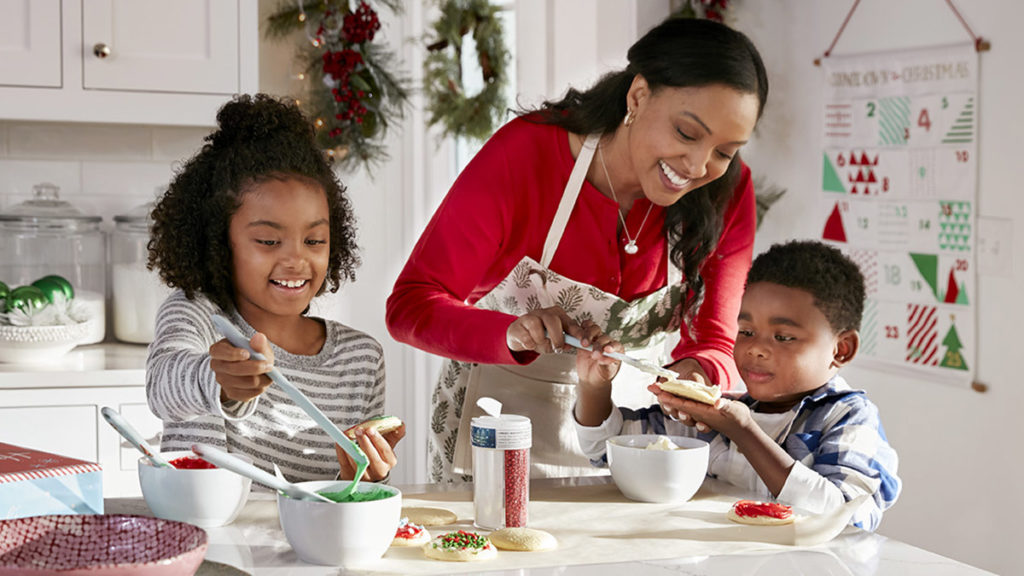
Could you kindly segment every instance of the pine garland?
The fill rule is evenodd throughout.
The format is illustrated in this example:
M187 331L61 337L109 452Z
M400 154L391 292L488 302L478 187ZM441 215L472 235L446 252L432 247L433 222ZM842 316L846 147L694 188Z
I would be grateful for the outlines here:
M444 0L440 6L441 16L433 25L433 42L427 46L428 53L424 66L424 92L428 102L429 126L440 125L444 135L469 137L479 140L487 139L503 121L506 107L505 93L510 56L505 44L503 27L497 16L500 8L494 6L487 0ZM476 54L482 73L483 89L474 96L467 95L463 86L462 55L464 37L471 33L476 45Z
M364 0L353 5L347 0L299 0L282 3L278 10L267 19L266 37L273 39L285 38L296 30L303 30L308 41L297 57L304 65L303 79L307 81L307 91L300 99L300 105L317 126L317 141L343 169L353 169L360 165L370 168L389 156L381 143L391 122L401 118L408 101L407 81L392 72L396 58L387 48L372 41L380 25L376 12ZM399 0L377 0L396 14L402 9Z

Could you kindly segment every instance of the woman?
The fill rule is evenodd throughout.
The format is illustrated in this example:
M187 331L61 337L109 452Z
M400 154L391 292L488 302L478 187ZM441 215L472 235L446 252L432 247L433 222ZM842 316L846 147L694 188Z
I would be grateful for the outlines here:
M731 388L739 382L731 355L745 274L750 265L755 224L755 201L749 171L736 154L749 138L764 107L768 88L764 65L747 37L721 24L704 20L672 19L651 30L629 49L626 69L606 75L585 93L570 89L565 97L509 122L492 137L460 175L425 230L398 279L387 305L387 324L394 338L448 359L432 399L430 463L432 481L456 481L471 473L469 427L479 397L491 396L504 403L504 411L529 416L533 423L532 476L564 476L596 473L579 450L571 418L574 401L574 356L563 352L563 332L581 337L580 322L590 319L634 354L665 364L687 378ZM653 379L624 368L616 379L617 402L627 403Z

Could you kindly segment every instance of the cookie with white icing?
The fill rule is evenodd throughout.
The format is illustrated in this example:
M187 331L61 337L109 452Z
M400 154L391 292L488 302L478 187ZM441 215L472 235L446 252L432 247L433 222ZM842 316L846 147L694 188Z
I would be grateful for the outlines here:
M391 545L395 547L400 547L421 546L431 541L430 533L422 526L409 522L407 518L402 518Z
M516 551L542 551L555 549L558 545L557 541L553 535L545 531L524 527L510 527L491 532L488 537L498 549Z
M696 381L671 379L666 381L656 383L661 389L677 396L708 404L713 406L721 396L721 391L719 386L715 385L705 385Z
M426 556L436 560L458 562L468 562L489 560L497 557L497 549L488 538L477 533L460 530L439 535L422 547Z
M792 523L794 519L792 507L777 503L746 500L738 500L730 509L727 515L730 520L743 524L765 526L783 525Z

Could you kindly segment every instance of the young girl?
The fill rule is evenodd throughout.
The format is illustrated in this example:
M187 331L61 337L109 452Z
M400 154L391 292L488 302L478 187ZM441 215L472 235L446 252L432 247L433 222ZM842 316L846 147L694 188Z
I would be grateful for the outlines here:
M295 105L262 95L237 97L218 112L218 129L209 136L200 152L183 166L154 210L149 263L175 291L160 308L147 362L147 396L150 409L165 422L161 450L188 450L193 443L205 443L251 456L257 466L270 471L275 463L291 481L327 479L355 475L351 459L265 374L275 367L313 401L335 424L344 429L383 412L385 396L382 348L372 337L339 323L307 315L311 299L329 289L335 293L343 279L352 280L357 263L353 214L345 192L314 142L314 130ZM385 479L396 462L393 446L404 436L404 427L384 437L375 431L358 433L358 443L371 461L366 476L370 480ZM252 348L266 357L265 361L250 360L248 351L232 346L212 327L211 314L225 315L249 337Z

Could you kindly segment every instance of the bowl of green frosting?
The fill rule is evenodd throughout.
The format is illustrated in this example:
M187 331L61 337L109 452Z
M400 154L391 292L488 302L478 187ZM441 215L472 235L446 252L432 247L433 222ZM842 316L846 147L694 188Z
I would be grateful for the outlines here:
M333 502L322 502L293 499L281 493L277 497L280 522L287 540L302 561L313 564L350 567L368 564L380 559L390 546L400 521L402 501L401 492L392 486L369 482L360 482L354 494L346 495L341 491L347 484L334 481L312 481L296 483L307 490L321 494Z

